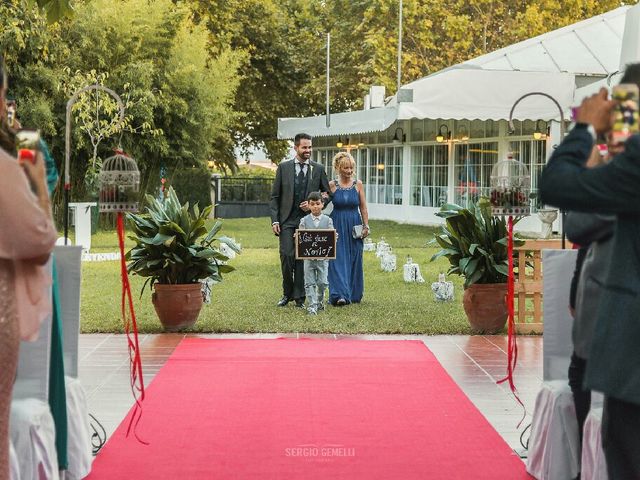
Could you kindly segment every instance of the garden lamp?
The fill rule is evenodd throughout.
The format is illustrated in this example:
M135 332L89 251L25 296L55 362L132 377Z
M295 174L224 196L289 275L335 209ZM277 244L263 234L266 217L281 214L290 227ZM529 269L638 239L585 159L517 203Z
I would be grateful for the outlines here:
M395 129L393 140L392 138L393 143L404 143L406 140L406 135L401 127L399 127ZM403 132L399 135L398 136L398 131Z
M439 127L438 134L436 137L436 141L440 143L444 142L446 140L450 140L451 136L451 132L446 124L444 124ZM443 131L444 128L444 133Z

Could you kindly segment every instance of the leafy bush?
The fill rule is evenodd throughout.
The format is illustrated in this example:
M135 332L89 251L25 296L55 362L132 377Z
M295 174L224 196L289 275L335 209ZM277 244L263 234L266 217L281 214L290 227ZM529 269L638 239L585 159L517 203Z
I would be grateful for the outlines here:
M491 212L491 205L487 198L481 197L477 203L469 208L464 208L454 204L445 204L436 215L447 220L439 233L435 234L431 243L436 243L443 248L432 257L431 261L443 256L449 260L451 266L447 274L455 273L465 277L464 288L476 284L506 283L508 276L507 233L507 224L504 217L492 217ZM521 246L524 242L518 238L514 238L514 246ZM514 223L519 219L515 218Z
M240 249L234 241L224 236L216 236L222 225L220 221L216 222L210 230L206 226L205 222L209 216L212 207L208 206L201 211L196 203L190 210L189 203L181 204L174 190L170 188L167 198L161 202L151 196L146 197L147 202L146 213L140 214L126 214L133 234L128 237L137 243L126 255L129 272L144 277L149 277L142 287L143 292L147 283L174 284L184 284L195 283L206 278L210 278L217 282L222 281L222 274L235 270L232 266L225 264L228 259L219 249L214 246L214 242L223 243L239 254Z

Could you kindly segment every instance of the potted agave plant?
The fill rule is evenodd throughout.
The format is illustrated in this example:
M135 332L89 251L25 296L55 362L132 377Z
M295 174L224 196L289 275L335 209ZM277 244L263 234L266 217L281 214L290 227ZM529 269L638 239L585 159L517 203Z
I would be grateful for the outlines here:
M451 266L446 274L458 274L465 278L464 285L463 306L472 330L477 333L495 333L501 331L505 326L508 314L506 302L508 273L507 232L506 220L502 217L492 217L491 212L491 204L489 199L481 197L476 204L467 209L454 204L445 204L436 215L445 219L445 223L434 237L431 243L437 243L442 249L431 258L431 262L440 257L447 257ZM520 246L525 242L514 238L514 246Z
M225 262L229 259L214 244L225 244L234 251L239 253L240 249L232 239L224 236L216 236L222 227L221 222L217 220L211 228L207 228L206 222L211 212L211 205L200 211L197 204L190 208L189 203L181 204L174 190L170 187L167 197L161 202L149 195L145 196L147 204L144 214L126 214L133 234L128 237L137 243L126 255L129 272L144 277L148 277L143 285L141 295L148 283L153 290L152 299L154 307L163 326L166 331L178 331L192 326L196 321L203 304L202 286L201 280L210 279L216 282L222 281L222 274L235 270Z

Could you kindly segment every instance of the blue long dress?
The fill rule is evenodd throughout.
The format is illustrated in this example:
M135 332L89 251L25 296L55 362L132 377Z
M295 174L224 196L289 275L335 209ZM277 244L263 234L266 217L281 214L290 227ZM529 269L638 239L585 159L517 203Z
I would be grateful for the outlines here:
M329 262L329 269L328 276L330 297L329 302L335 305L339 299L343 299L348 303L357 303L362 300L364 284L363 265L363 239L353 239L352 232L353 226L362 224L361 215L359 209L360 200L355 181L350 188L341 188L336 180L337 189L333 195L333 210L331 216L334 226L338 233L336 259Z

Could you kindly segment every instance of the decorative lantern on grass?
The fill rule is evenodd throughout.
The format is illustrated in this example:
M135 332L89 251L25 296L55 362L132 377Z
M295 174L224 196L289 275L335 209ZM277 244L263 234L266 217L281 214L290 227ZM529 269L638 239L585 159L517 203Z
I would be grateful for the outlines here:
M530 206L529 202L530 194L530 176L527 167L522 163L516 160L515 161L510 153L506 160L498 162L492 169L490 180L491 185L490 198L492 209L493 216L526 216L530 214Z
M99 175L99 183L100 187L99 198L99 210L106 213L117 212L138 212L138 201L140 178L140 174L135 160L125 154L120 150L116 150L115 155L106 159Z

